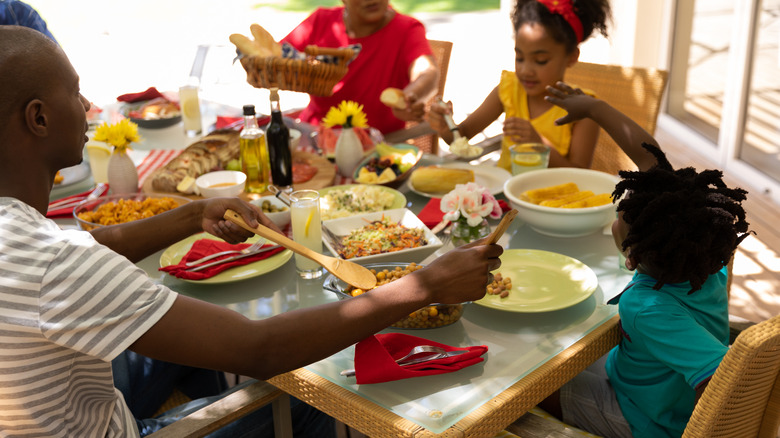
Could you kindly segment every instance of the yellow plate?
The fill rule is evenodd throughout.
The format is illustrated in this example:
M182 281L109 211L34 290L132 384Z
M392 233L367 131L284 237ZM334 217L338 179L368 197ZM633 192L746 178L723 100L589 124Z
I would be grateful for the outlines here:
M272 271L284 265L292 256L293 252L289 250L285 250L275 255L263 260L229 269L209 278L201 280L195 280L179 279L187 282L201 284L218 284L238 281L258 276ZM191 248L195 241L202 239L222 240L213 235L203 232L184 239L172 245L165 250L161 256L160 261L160 267L178 264ZM248 243L253 243L263 238L259 236L254 236L246 241Z
M500 258L503 265L495 272L501 273L504 278L511 277L512 287L508 297L502 299L497 295L487 295L474 303L490 308L514 312L529 313L553 311L569 307L579 303L591 296L598 286L597 276L589 267L578 260L558 253L536 250L505 250Z

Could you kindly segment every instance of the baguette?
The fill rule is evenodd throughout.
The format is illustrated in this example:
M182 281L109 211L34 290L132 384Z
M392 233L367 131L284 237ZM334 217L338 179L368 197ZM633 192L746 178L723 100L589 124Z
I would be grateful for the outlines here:
M471 169L447 168L435 166L427 166L419 168L412 173L410 179L410 183L416 190L427 193L446 193L454 189L456 185L470 182L474 182L474 173Z
M262 48L264 48L270 52L272 56L281 56L281 46L276 42L271 34L261 26L255 23L250 25L250 30L256 43Z
M389 87L382 91L380 97L380 101L384 104L389 107L394 108L401 110L406 109L406 102L405 97L403 91L397 88Z
M271 56L271 52L257 44L251 39L241 34L235 33L230 35L229 40L237 47L239 51L246 55L251 56L264 57Z

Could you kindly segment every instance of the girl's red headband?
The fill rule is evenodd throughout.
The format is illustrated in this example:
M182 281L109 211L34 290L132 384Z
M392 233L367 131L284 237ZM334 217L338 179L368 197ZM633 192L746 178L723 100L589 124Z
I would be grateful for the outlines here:
M577 38L577 42L579 43L583 41L583 28L582 23L578 16L575 14L572 0L537 0L541 3L546 6L551 13L560 15L564 18L574 31Z

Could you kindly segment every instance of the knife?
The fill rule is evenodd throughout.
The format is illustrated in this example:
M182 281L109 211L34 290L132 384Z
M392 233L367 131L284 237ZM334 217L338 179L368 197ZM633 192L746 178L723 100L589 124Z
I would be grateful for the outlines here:
M412 359L398 364L401 366L413 365L430 361L442 359L455 356L469 352L471 350L453 350L455 351L450 351L443 354L439 355L430 356L417 359ZM340 371L340 375L347 377L351 377L355 375L355 369L349 369L341 372Z
M196 272L204 269L210 267L224 263L252 256L266 252L281 247L281 245L273 245L273 246L262 248L256 251L250 253L237 255L218 260L213 262L187 269L185 270L188 272Z

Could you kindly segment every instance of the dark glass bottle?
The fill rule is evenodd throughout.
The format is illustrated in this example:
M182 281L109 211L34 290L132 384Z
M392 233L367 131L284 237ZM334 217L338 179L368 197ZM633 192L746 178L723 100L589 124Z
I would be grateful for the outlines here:
M271 104L271 120L266 129L266 141L268 148L271 170L271 177L273 184L277 186L281 189L291 188L293 183L292 166L292 156L290 144L290 137L289 128L284 124L282 114L280 107L278 89L276 88L271 88L270 100Z

